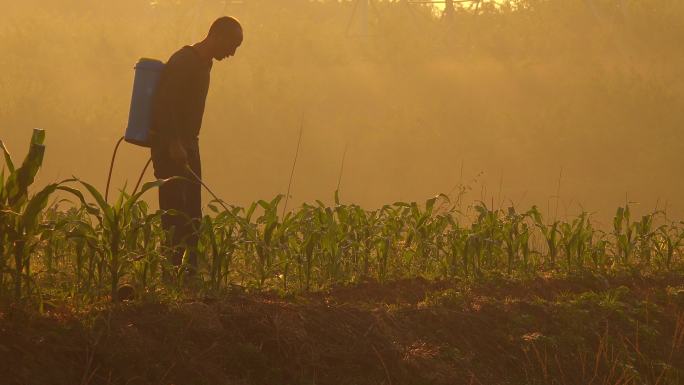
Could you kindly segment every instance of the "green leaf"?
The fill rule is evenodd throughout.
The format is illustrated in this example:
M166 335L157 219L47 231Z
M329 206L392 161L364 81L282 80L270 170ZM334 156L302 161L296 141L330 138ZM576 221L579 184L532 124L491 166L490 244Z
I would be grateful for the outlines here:
M44 158L45 148L42 144L31 143L28 154L26 156L20 168L10 175L8 183L8 196L9 204L13 206L21 205L26 199L28 188L34 181L37 173L42 164L43 158Z
M45 137L45 133L44 129L34 128L32 133L31 144L36 144L40 145L44 144Z
M271 200L270 205L275 209L276 209L280 201L284 198L284 194L279 194Z
M30 199L22 215L22 220L25 230L29 233L33 231L39 220L40 214L47 204L50 195L56 190L60 183L52 183L41 190Z
M2 140L0 140L0 149L2 149L7 166L11 174L15 172L15 168L9 152L4 144Z
M437 196L427 200L425 205L426 209L427 212L431 213L434 207L434 205L438 197L439 196Z
M89 192L96 202L99 207L104 210L110 207L109 206L109 205L105 200L101 194L95 187L88 183L84 181L80 180L78 180Z
M100 209L104 214L104 218L109 225L113 227L115 226L115 214L113 209L104 199L102 195L95 187L88 183L82 180L78 180L88 191L95 200Z
M56 188L63 191L68 192L77 197L80 201L82 205L86 210L89 213L93 215L99 215L99 209L91 204L87 203L83 194L77 189L66 186L61 185ZM75 179L70 179L61 183L75 181Z
M218 208L214 205L212 203L208 203L207 206L213 213L218 214L220 212Z
M248 222L250 222L252 216L258 204L255 202L251 204L251 205L247 211L246 213L245 220Z
M268 211L271 207L271 205L267 202L264 200L260 200L257 202L259 206L260 206L266 211Z
M270 244L271 238L272 238L272 234L278 223L276 222L270 222L266 227L264 231L264 240L266 244Z
M4 166L1 171L0 169L0 205L4 203L2 202L5 202L4 194L5 188L4 189L5 181L4 174L5 170Z
M180 179L181 177L174 176L166 179L160 179L153 181L145 183L142 187L139 192L128 198L124 206L126 211L130 210L130 208L135 202L139 200L142 195L150 189L157 188L168 182L172 180Z

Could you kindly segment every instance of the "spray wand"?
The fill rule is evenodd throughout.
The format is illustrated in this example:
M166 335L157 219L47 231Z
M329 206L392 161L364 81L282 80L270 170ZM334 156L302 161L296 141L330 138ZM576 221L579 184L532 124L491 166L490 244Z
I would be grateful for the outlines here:
M222 199L218 198L212 191L201 179L190 167L186 162L185 168L197 181L198 182L208 191L217 202L219 202L227 212L230 212L229 208L224 204Z

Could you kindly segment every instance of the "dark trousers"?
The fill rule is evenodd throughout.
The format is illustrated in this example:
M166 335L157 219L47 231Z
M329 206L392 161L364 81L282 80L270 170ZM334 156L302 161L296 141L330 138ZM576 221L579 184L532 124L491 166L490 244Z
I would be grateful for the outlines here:
M164 211L161 218L163 228L167 234L168 246L171 251L171 261L176 267L181 265L183 254L187 249L189 265L195 270L197 269L197 256L196 249L198 242L198 231L202 215L201 210L201 184L183 166L179 165L170 158L167 146L153 145L151 151L155 177L159 179L164 179L174 176L180 176L188 179L171 180L159 187L159 208ZM188 164L195 174L201 178L201 167L198 140L184 144L188 157ZM175 213L165 211L174 209Z

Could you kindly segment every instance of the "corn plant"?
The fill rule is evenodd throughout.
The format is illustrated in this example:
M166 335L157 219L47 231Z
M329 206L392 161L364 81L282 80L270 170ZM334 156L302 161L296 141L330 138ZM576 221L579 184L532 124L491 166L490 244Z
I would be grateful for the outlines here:
M549 267L555 267L559 249L560 249L559 226L561 225L560 221L555 221L549 225L546 225L541 214L535 205L533 206L530 213L538 230L540 231L547 248L546 263Z
M502 236L507 257L507 274L511 276L522 251L522 260L523 270L527 269L529 254L529 240L530 232L529 227L525 220L529 214L521 214L516 212L514 207L510 207L503 223Z
M582 213L579 217L570 222L561 223L559 228L560 240L559 242L565 256L566 267L569 271L575 268L581 269L583 265L584 254L586 249L587 233L588 235L587 226L590 226L587 220L587 213Z
M31 276L31 256L38 243L37 233L41 212L46 207L49 197L65 182L51 183L30 197L28 190L33 183L36 175L42 164L45 151L44 141L45 137L45 131L38 129L34 129L29 146L29 150L21 166L16 169L8 150L0 140L0 148L3 152L7 169L10 173L5 177L4 170L0 176L0 241L0 275L4 276L9 267L8 254L12 253L14 265L13 272L15 301L21 299L22 293L22 281L24 281L26 288L30 290ZM4 286L4 278L0 283L0 291Z
M473 265L478 276L482 269L489 269L497 266L500 257L505 251L500 247L503 243L503 222L499 219L500 211L489 209L483 201L473 206L478 215L476 220L471 227L474 256Z
M277 213L278 204L284 196L279 194L272 201L268 202L261 200L256 203L264 210L264 214L257 218L256 222L252 225L249 221L245 222L245 234L248 242L253 243L256 254L256 272L258 279L258 287L262 288L269 277L274 276L277 269L277 255L279 247L279 237L274 235L280 225ZM255 206L250 207L250 212L254 212Z
M210 288L214 290L219 290L222 285L228 285L233 261L239 240L238 235L238 228L239 224L237 217L241 209L234 207L229 210L220 211L215 205L211 204L208 206L216 216L205 215L202 220L200 228L199 254L205 256L208 267Z
M641 220L633 224L635 235L636 233L636 246L640 261L642 264L646 265L650 264L654 249L653 246L654 239L657 233L657 229L654 226L654 217L660 213L652 213L642 216Z
M133 195L129 195L121 191L115 203L110 205L96 188L87 182L79 181L94 200L95 204L86 203L84 198L78 191L71 191L79 198L89 214L95 217L97 223L95 227L90 227L84 222L79 223L81 232L77 232L73 234L89 241L101 258L100 270L98 275L101 281L104 274L103 268L108 272L109 290L112 300L118 300L117 290L122 276L126 274L132 262L139 258L149 244L145 244L141 251L139 247L138 240L150 222L159 218L161 212L146 214L146 205L140 199L142 195L150 189L158 187L169 179L150 182L143 185L140 191Z
M654 240L656 254L659 258L661 264L668 270L672 269L672 264L676 254L678 253L684 241L684 232L682 228L674 223L661 226L656 230L655 241ZM684 222L680 222L679 225L683 225Z
M439 259L439 254L443 241L443 235L450 222L445 219L449 216L449 212L445 213L434 214L435 204L437 200L441 198L448 202L448 198L444 193L430 199L425 202L425 209L422 211L418 204L414 202L406 205L403 214L405 219L406 233L406 240L404 244L405 252L409 259L405 262L407 266L406 268L410 275L415 275L432 270L431 264L438 263Z
M613 220L613 235L615 239L615 248L614 253L616 258L616 262L624 264L628 264L636 246L636 240L634 232L634 227L630 220L631 214L629 204L624 207L619 207Z
M445 276L452 279L458 276L460 272L464 278L468 276L469 268L469 262L468 258L469 252L469 233L467 229L460 227L457 219L452 216L448 217L450 227L446 234L446 245L443 251L442 268Z

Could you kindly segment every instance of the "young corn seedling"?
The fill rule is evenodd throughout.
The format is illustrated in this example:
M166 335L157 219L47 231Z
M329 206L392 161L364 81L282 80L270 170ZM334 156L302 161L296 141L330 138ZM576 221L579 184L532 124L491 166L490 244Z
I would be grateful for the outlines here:
M436 244L444 232L449 223L445 219L445 214L433 215L435 204L439 198L444 198L448 203L448 196L441 194L426 201L424 211L420 209L417 203L413 202L404 207L403 213L406 230L406 240L404 243L405 255L409 256L405 262L408 275L415 275L429 270L429 266L435 263L439 260L438 254L439 248Z
M267 279L273 277L277 268L275 265L277 252L279 247L278 242L278 237L273 237L279 225L279 218L277 212L279 201L285 196L279 195L269 202L261 200L256 203L264 210L263 216L258 217L254 226L250 226L247 234L255 246L257 257L258 288L263 288Z
M446 234L446 249L443 255L443 267L446 277L453 279L458 276L460 270L465 279L468 275L468 244L469 234L467 229L461 228L457 220L451 215L449 218L450 227Z
M613 233L615 245L614 253L616 257L616 262L628 265L630 259L636 246L636 238L634 232L634 227L630 221L630 208L628 204L624 207L619 207L613 221Z
M633 224L634 230L636 234L636 248L642 265L647 266L651 263L651 258L655 251L654 244L654 240L657 230L654 226L654 217L660 213L655 212L642 216L641 220Z
M555 221L550 225L546 225L541 214L535 205L529 210L529 212L533 219L535 225L540 231L545 243L547 250L546 259L546 263L550 268L555 268L559 249L560 249L559 229L560 223L559 221Z
M150 213L147 203L143 201L138 201L132 208L131 212L132 218L132 222L137 224L128 232L125 243L126 250L133 250L137 253L130 255L131 267L131 272L138 287L143 290L149 286L155 276L161 273L162 262L162 257L158 251L157 244L161 244L164 236L161 226L161 217L159 212Z
M473 207L478 214L476 222L471 226L471 230L477 241L475 250L478 250L476 261L477 269L482 271L482 268L490 269L494 269L498 266L500 256L504 251L501 247L503 240L503 224L499 217L499 212L495 210L490 210L483 201Z
M38 129L34 129L27 154L20 167L16 168L5 145L0 140L0 149L3 153L9 174L5 177L4 170L0 176L0 250L0 275L4 276L9 266L7 255L11 253L14 257L13 279L14 285L14 297L17 302L22 298L22 285L30 292L31 276L31 256L38 242L38 232L42 213L47 205L50 195L59 189L64 189L61 185L67 181L49 184L41 190L29 197L28 189L33 183L36 175L42 164L45 151L44 141L45 137L45 131ZM4 278L0 287L0 292L4 288Z
M566 268L570 271L576 268L582 270L584 263L585 252L587 249L587 241L592 233L591 227L588 222L586 213L582 213L570 223L564 222L560 224L560 244L566 258Z
M233 208L229 211L220 211L210 203L209 208L216 214L215 218L205 214L200 229L200 255L204 255L208 257L209 275L209 283L212 290L219 290L222 284L227 286L235 252L239 241L238 236L238 228L239 224L237 217L241 208Z
M520 214L516 212L514 207L510 207L506 216L504 219L502 233L503 241L507 256L507 275L511 275L519 258L519 255L524 243L526 243L529 238L529 231L527 226L524 222L527 214Z
M660 226L657 230L657 233L655 238L656 252L662 264L668 271L672 269L672 265L676 254L679 253L681 247L684 241L684 232L681 227L674 224ZM684 222L680 222L681 226Z
M96 227L86 232L92 236L88 239L93 240L99 253L103 256L104 266L109 274L109 292L113 301L118 301L118 287L122 276L126 274L132 261L136 259L140 254L136 246L136 241L140 232L149 221L155 220L161 215L161 211L150 215L141 215L143 204L140 200L141 196L150 189L158 187L170 179L149 182L143 185L140 191L133 195L129 195L121 191L115 203L110 205L96 188L87 182L79 181L95 201L95 205L87 204L81 192L74 191L88 211L97 221Z

